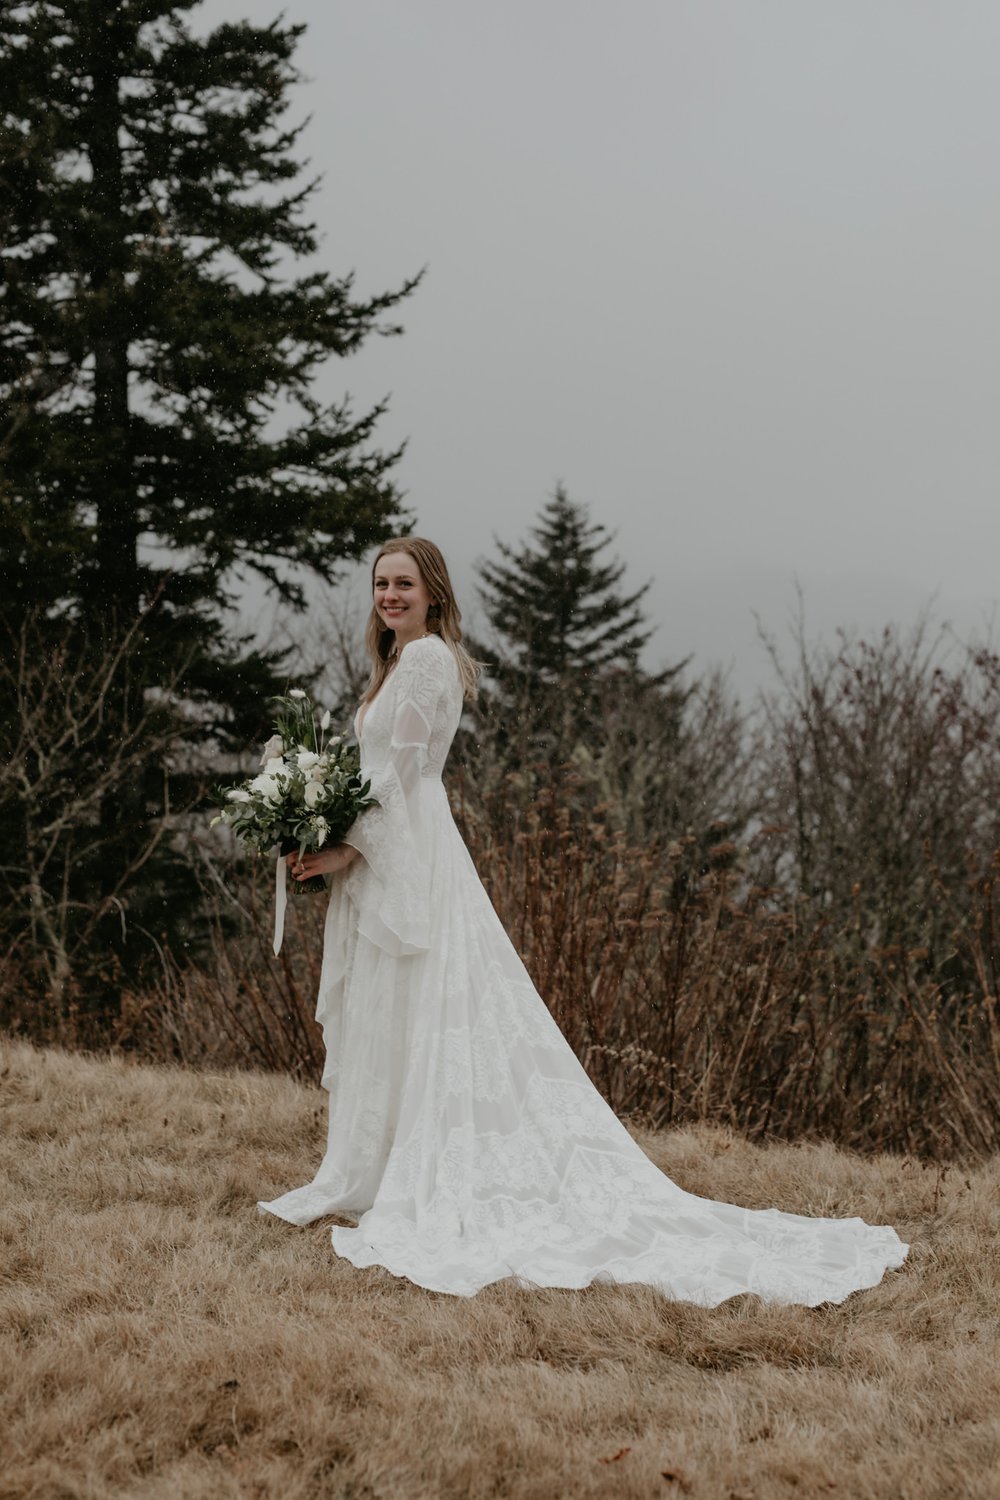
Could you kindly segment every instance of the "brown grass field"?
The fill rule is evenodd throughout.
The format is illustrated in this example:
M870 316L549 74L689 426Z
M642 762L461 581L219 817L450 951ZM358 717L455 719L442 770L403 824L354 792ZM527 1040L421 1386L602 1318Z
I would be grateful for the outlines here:
M893 1222L913 1247L907 1266L838 1308L767 1308L747 1297L712 1312L670 1302L645 1287L533 1292L503 1283L468 1301L429 1293L379 1271L359 1272L332 1256L324 1224L300 1231L257 1213L254 1202L308 1178L322 1150L324 1095L278 1076L204 1073L79 1056L0 1041L3 1200L0 1275L0 1496L5 1500L138 1497L148 1500L495 1497L755 1497L1000 1497L1000 1160L973 1168L925 1166L908 1157L859 1158L826 1145L751 1145L729 1132L704 1127L641 1137L648 1152L690 1191L749 1204Z

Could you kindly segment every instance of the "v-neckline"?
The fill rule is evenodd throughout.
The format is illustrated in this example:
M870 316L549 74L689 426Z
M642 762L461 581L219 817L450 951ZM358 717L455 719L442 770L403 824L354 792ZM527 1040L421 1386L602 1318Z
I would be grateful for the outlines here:
M360 704L356 716L356 732L359 743L362 736L364 726L368 720L371 711L395 672L394 666L387 675L373 697L365 703Z
M356 738L360 741L364 726L367 721L371 711L398 667L403 652L411 642L407 642L398 652L395 663L386 676L375 695L366 703L360 704L355 717ZM424 639L431 638L429 634L414 639Z

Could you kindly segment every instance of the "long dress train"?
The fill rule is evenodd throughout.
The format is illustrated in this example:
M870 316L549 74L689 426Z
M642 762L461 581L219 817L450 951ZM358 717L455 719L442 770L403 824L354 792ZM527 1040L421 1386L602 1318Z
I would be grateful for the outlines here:
M908 1250L891 1227L738 1207L688 1194L652 1164L596 1090L529 979L480 881L452 817L440 775L461 714L463 693L450 648L434 636L411 642L365 715L360 733L363 766L379 805L363 813L346 839L364 856L331 883L317 1012L328 1053L323 1082L330 1095L328 1147L313 1181L259 1207L297 1225L334 1213L358 1222L331 1230L334 1251L360 1267L377 1265L432 1290L467 1296L505 1276L536 1286L580 1288L596 1280L653 1285L672 1298L709 1306L749 1291L770 1302L816 1305L878 1283L886 1269L901 1266Z

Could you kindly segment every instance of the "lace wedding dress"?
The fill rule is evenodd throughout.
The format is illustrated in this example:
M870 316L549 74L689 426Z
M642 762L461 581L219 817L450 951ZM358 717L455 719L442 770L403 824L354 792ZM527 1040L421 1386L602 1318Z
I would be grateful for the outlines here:
M593 1086L529 979L484 890L453 820L440 775L463 708L457 667L448 646L434 636L409 643L359 726L362 762L379 805L363 813L346 839L364 856L332 880L317 1012L328 1052L323 1082L330 1095L328 1149L313 1181L259 1207L297 1225L333 1214L358 1220L356 1226L332 1228L333 1250L359 1267L379 1266L432 1290L467 1296L505 1276L536 1286L580 1288L595 1280L652 1285L674 1299L712 1306L746 1291L772 1302L816 1305L877 1284L887 1268L901 1266L908 1248L890 1227L742 1208L693 1196L655 1168Z

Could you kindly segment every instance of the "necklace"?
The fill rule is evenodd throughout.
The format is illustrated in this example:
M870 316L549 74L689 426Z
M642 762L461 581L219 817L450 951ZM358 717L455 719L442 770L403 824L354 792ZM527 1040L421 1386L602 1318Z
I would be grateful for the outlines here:
M387 659L390 663L398 660L400 649L395 643ZM426 630L423 634L413 639L423 639L430 638L432 632ZM410 644L408 642L404 644Z

